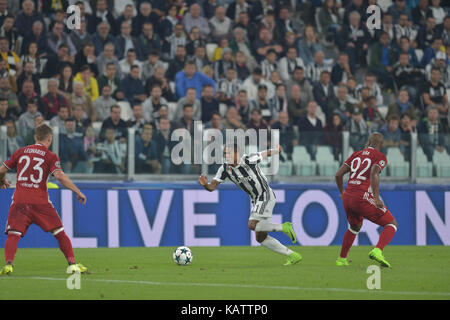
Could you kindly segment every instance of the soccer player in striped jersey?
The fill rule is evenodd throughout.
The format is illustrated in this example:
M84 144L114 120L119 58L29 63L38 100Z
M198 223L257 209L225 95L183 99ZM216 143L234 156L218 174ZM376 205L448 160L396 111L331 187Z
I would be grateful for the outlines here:
M249 229L254 230L256 234L256 240L264 246L273 251L288 256L287 261L284 265L292 265L302 261L302 256L298 253L291 250L272 237L268 235L268 232L284 232L294 244L296 241L296 235L293 229L291 221L280 224L272 223L272 212L276 201L274 192L270 187L266 177L262 172L258 165L263 159L281 153L281 145L276 148L248 155L240 155L237 144L226 146L224 150L226 161L218 170L217 174L210 183L205 175L201 175L198 180L201 185L207 190L211 192L215 190L225 179L229 179L250 196L252 203L252 207L248 225Z

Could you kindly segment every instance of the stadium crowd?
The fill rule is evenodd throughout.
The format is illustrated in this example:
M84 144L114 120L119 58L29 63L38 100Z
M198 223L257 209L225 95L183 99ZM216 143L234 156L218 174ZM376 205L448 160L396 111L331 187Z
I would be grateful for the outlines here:
M450 152L449 129L450 118L447 91L450 87L450 28L449 5L438 0L198 0L83 0L0 0L0 124L7 127L7 151L8 157L19 147L33 143L33 128L44 121L59 129L59 153L64 171L78 173L122 173L126 171L128 128L136 127L135 148L136 173L195 173L200 169L190 165L174 166L170 160L170 152L176 142L170 141L171 132L178 127L194 131L193 121L201 120L205 128L228 129L279 129L283 148L289 160L294 146L303 144L314 159L317 145L332 145L336 160L341 160L343 130L350 131L350 147L361 150L371 132L379 131L385 136L385 147L398 147L408 161L411 132L418 131L420 144L430 161L434 152ZM382 12L380 29L367 28L367 5L379 4ZM73 3L81 9L80 29L68 30L66 8ZM93 125L100 122L99 130Z

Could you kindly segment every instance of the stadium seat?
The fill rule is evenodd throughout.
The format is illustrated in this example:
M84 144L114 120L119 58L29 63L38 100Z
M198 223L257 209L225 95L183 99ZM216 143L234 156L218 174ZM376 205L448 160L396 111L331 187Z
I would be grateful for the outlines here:
M400 151L400 149L395 147L391 147L387 149L387 151L386 156L388 161L388 165L387 165L389 172L389 176L394 177L401 178L410 176L409 175L409 162L405 161L404 157Z
M417 57L418 61L421 61L422 57L423 57L424 53L422 49L415 49L415 53Z
M176 91L176 86L174 81L170 81L169 84L170 89L174 94Z
M448 153L444 150L443 152L439 152L435 150L434 154L433 155L433 163L436 169L436 176L439 177L450 177L450 157Z
M309 154L304 146L295 146L293 152L292 156L292 160L294 164L293 166L295 169L295 174L298 176L316 176L316 170L317 164L311 160L311 158Z
M228 109L227 105L224 103L220 103L219 106L219 112L222 117L225 117L225 115Z
M350 157L355 151L354 150L351 146L349 146L348 151L346 158ZM345 158L344 162L346 160Z
M206 44L206 53L209 60L212 61L214 56L214 53L217 47L217 44L213 43L210 43Z
M279 165L279 169L278 174L282 176L291 176L293 173L293 165L292 161L288 161L282 162L280 160Z
M334 176L338 169L339 169L339 165L338 161L335 160L330 146L320 146L317 148L316 159L318 166L319 172L319 176Z
M378 110L379 112L383 118L383 119L387 119L386 118L388 111L388 107L386 106L378 106Z
M416 165L416 169L417 177L429 177L433 176L433 163L429 162L426 156L421 147L417 148L416 160L417 158Z
M121 109L121 118L125 121L127 121L132 118L133 114L131 107L129 102L124 101L120 101L116 104L119 105Z
M39 83L41 90L41 97L48 93L48 83L49 79L47 78L41 78L40 80L39 78Z

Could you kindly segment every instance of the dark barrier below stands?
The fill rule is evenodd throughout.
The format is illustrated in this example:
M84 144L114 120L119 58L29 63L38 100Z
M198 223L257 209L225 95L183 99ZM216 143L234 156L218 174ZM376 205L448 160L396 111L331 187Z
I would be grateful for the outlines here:
M230 184L222 184L217 192L207 192L194 183L79 183L80 187L88 198L86 206L80 205L69 190L50 190L50 199L60 214L67 233L73 240L74 247L165 246L212 246L257 245L253 233L248 230L247 223L251 204L247 195ZM301 245L339 245L347 226L345 212L334 184L272 184L278 201L274 209L273 222L292 221ZM381 189L382 198L399 223L399 230L391 243L395 245L450 245L450 185L400 185L384 184ZM45 234L36 226L31 226L25 237L20 243L20 247L57 247L57 243L50 234ZM355 243L363 245L374 245L381 229L366 220ZM5 226L13 189L0 192L0 225ZM285 244L289 244L287 237L282 234L273 234ZM4 246L5 236L0 236L0 247Z

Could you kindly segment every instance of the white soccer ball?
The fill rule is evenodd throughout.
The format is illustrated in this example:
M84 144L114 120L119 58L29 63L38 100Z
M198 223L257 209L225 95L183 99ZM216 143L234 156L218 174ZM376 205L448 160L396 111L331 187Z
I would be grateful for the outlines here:
M193 259L193 254L189 247L183 246L181 246L176 249L173 254L173 259L176 264L181 265L187 265L191 263Z

